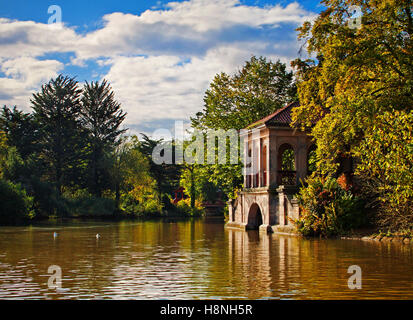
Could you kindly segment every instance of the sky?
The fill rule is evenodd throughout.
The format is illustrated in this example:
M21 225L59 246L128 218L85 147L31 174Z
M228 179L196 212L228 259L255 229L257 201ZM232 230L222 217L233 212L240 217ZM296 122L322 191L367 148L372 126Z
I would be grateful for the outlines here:
M215 75L220 72L235 73L253 55L266 57L274 61L278 59L287 64L292 60L300 56L300 46L295 29L307 20L312 20L323 8L318 1L310 0L295 1L279 0L189 0L185 1L121 0L26 1L18 0L8 1L0 0L0 105L14 106L30 112L30 99L33 93L39 91L41 85L60 74L76 77L79 82L108 80L111 84L117 99L128 114L125 123L131 134L145 133L151 134L158 129L172 129L175 121L185 121L203 109L203 96ZM57 6L61 9L61 24L59 17Z

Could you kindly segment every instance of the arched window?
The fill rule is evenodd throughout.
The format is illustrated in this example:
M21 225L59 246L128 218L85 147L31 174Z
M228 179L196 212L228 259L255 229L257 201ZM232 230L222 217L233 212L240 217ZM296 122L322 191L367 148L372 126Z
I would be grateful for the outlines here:
M280 146L278 152L278 185L296 185L296 174L295 153L293 147L287 143Z

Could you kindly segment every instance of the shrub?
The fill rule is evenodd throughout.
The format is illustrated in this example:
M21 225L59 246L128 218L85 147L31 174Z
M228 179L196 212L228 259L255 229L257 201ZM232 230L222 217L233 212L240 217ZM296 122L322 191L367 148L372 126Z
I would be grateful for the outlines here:
M73 216L83 217L81 216L91 217L95 216L96 217L110 216L114 214L115 208L115 201L111 199L101 198L92 197L89 197L69 200L69 204L70 214Z
M0 180L0 223L16 223L31 219L34 217L33 204L33 198L28 196L25 189L22 188L20 184L15 184L11 182L4 180Z
M156 215L161 215L163 207L161 203L156 196L146 196L139 199L135 196L133 192L129 192L121 195L121 203L120 207L124 215L133 216Z
M177 203L175 211L180 215L193 217L202 216L204 212L204 210L202 206L200 201L195 201L195 207L191 209L191 200L192 199L189 198L182 200Z
M308 180L308 186L301 188L298 198L300 202L301 211L302 213L299 219L295 222L300 233L306 236L315 236L319 235L327 237L340 234L346 231L361 227L366 224L367 220L364 210L364 203L361 198L353 194L353 189L351 185L345 183L345 179L340 178L338 182L335 178L326 178L315 176Z
M40 215L44 217L48 217L52 215L68 215L69 211L68 204L66 200L58 194L56 187L51 183L42 181L37 178L32 178L30 181L31 194L32 193L34 197L34 205L36 212Z
M394 110L375 117L375 126L367 131L356 154L360 160L356 172L362 183L362 190L366 197L373 198L371 202L376 211L376 222L381 228L395 232L402 230L413 230L413 110L401 111Z
M105 198L100 198L96 197L89 193L87 189L77 189L75 188L71 189L67 188L63 194L63 195L68 207L68 211L71 216L84 217L95 217L110 216L114 214L115 210L115 202L113 199Z

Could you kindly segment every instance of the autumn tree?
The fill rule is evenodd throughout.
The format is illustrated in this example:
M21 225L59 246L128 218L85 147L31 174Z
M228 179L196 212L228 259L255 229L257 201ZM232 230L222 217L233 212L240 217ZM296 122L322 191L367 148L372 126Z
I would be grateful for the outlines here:
M293 118L295 127L310 129L317 143L318 170L327 175L335 172L338 167L337 157L359 157L361 164L356 168L356 172L366 184L379 185L384 189L397 191L402 184L407 188L413 189L413 180L399 179L403 171L407 173L413 171L410 151L406 146L412 143L410 135L399 137L400 132L407 132L413 128L412 118L413 94L413 49L412 44L413 22L411 0L396 1L392 0L362 1L324 0L323 4L327 7L313 23L307 22L299 28L300 38L305 40L308 53L312 56L317 56L316 60L297 60L292 63L297 69L299 99L301 106L294 111ZM411 217L412 199L411 193L404 193L403 198L398 197L400 205L393 207L387 211ZM394 194L387 193L381 197L382 210ZM396 170L391 174L388 170L390 166ZM410 222L404 226L412 226L413 222L410 217ZM398 169L394 168L395 163L401 164ZM397 128L402 122L403 130ZM355 8L359 8L359 12L354 12Z

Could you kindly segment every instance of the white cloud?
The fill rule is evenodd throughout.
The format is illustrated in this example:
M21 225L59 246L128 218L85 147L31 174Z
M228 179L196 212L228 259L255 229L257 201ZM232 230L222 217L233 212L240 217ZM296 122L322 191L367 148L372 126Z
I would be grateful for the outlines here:
M311 19L314 15L295 2L286 6L276 5L264 7L241 5L238 0L193 0L181 2L171 2L162 8L148 10L139 15L120 13L109 14L103 17L103 27L95 31L82 35L77 34L74 29L63 26L55 28L48 25L29 21L16 21L0 18L0 68L4 75L0 80L0 103L28 105L31 92L38 89L42 83L65 68L61 62L54 60L39 60L44 54L74 52L69 63L79 67L89 68L88 62L92 61L101 68L109 66L109 70L104 77L109 80L128 114L127 123L134 127L148 123L164 123L166 119L187 119L202 108L203 95L214 75L222 71L232 73L253 55L262 55L287 63L297 55L298 46L294 29L304 21ZM89 73L94 76L103 72L89 69Z
M46 53L55 52L64 52L73 51L76 43L80 38L72 29L62 26L64 27L57 28L52 25L38 23L31 21L19 21L0 18L0 57L5 58L15 58L21 56L27 56L32 57L41 56Z
M6 77L0 77L0 105L6 104L19 105L27 110L31 94L35 90L40 86L38 85L56 76L60 70L62 70L64 66L61 62L54 60L39 60L29 57L18 57L20 58L6 60L0 64L0 70L4 73Z

